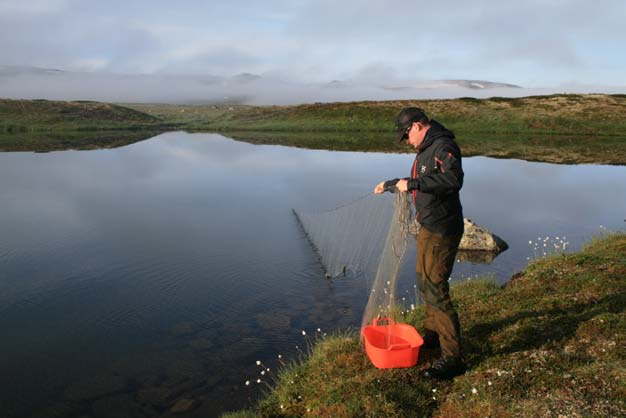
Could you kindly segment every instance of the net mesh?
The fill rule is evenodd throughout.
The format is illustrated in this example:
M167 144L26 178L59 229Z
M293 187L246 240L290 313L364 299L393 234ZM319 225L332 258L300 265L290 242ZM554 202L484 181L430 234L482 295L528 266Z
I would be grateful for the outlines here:
M367 281L368 299L362 319L362 327L371 323L376 318L396 318L402 309L396 299L398 274L407 248L410 229L413 227L410 201L406 193L377 195L368 194L344 205L325 211L309 213L294 210L294 214L318 256L328 278L332 278L344 275L355 275Z

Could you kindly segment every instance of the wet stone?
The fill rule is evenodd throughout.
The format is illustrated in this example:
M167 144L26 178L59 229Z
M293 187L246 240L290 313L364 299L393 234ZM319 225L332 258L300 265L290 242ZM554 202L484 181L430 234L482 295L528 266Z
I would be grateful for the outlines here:
M159 387L148 387L140 389L137 394L137 401L143 404L147 404L164 408L171 404L175 398L184 392L184 389L163 386Z
M73 383L66 389L64 394L66 399L74 401L88 400L93 399L100 398L104 396L119 392L123 392L128 386L126 378L122 376L110 374L103 374L99 375L96 375L90 378Z
M291 325L290 317L286 314L282 313L261 313L256 316L256 320L259 327L265 330L277 332L284 332L288 331Z
M175 414L188 412L194 409L198 404L194 399L179 399L170 410L170 412Z
M192 334L197 331L193 324L188 322L183 322L176 324L172 329L172 335L180 337L181 336L187 336Z
M69 402L62 402L51 406L46 407L37 411L30 416L33 418L63 418L69 416L75 416L77 415L78 406Z
M119 395L111 396L96 400L92 404L92 412L95 418L147 418L157 416L158 414L156 410L150 407L143 406L136 402L130 394L121 394Z
M201 351L205 350L209 350L215 346L215 344L211 339L205 338L198 338L189 342L189 344L193 349Z

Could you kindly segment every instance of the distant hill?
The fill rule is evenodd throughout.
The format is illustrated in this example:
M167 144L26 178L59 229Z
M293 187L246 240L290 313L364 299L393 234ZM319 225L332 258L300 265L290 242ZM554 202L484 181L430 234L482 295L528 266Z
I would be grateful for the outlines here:
M86 101L67 102L63 101L33 100L20 100L0 99L0 132L14 132L53 131L66 130L73 131L139 129L155 127L161 124L161 120L154 116L149 115L140 111L112 104Z

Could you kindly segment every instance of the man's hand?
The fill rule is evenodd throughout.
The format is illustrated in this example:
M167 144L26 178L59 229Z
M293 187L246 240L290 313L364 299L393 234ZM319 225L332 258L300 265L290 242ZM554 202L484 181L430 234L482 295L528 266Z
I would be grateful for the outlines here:
M385 191L384 187L385 181L381 182L375 187L374 192L376 194L381 194Z
M396 184L397 189L401 192L407 192L408 190L408 181L404 179L400 179Z

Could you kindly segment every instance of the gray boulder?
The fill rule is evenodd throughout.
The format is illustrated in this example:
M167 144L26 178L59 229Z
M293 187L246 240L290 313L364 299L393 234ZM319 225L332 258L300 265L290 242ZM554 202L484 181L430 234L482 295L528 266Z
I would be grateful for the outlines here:
M464 217L464 233L459 246L459 251L475 251L488 252L497 254L508 249L508 244L502 239L485 228L479 226L470 219ZM409 228L409 233L416 236L419 230L420 225L415 220Z
M471 220L467 218L464 218L464 233L459 246L459 250L466 251L486 251L499 253L508 249L508 244L502 239L488 230L477 225Z

